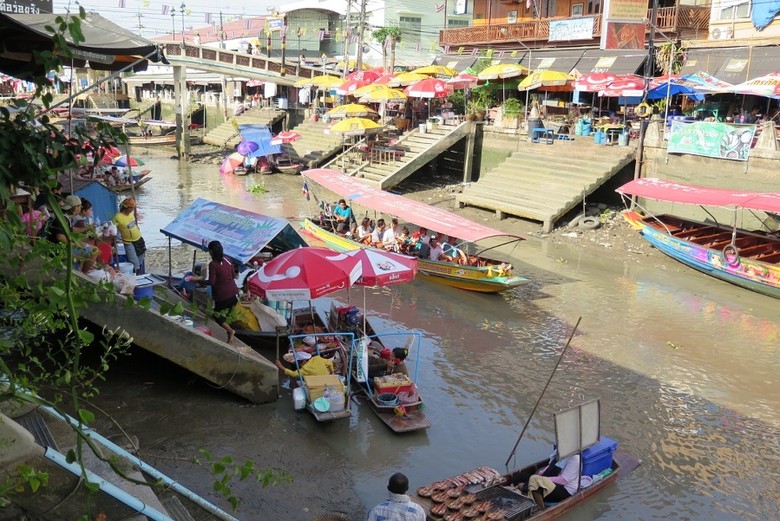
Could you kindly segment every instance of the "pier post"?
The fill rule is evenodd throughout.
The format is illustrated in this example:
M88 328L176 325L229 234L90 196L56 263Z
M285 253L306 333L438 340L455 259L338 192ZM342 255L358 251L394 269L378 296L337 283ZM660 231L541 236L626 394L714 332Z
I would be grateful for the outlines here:
M177 154L179 158L187 158L190 153L190 131L188 123L188 118L185 118L188 108L188 94L186 84L186 67L182 66L173 66L174 78L174 101L176 116L176 140Z
M472 170L476 137L476 122L469 122L470 127L465 148L463 167L463 183L471 183L473 174Z

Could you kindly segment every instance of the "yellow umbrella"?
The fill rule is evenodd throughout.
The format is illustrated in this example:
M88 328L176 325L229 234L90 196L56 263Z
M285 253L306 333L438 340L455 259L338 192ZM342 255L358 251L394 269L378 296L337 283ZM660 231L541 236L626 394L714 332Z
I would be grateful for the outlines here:
M338 77L329 75L324 75L311 78L311 85L322 88L329 88L337 86L344 82L343 78Z
M406 99L406 95L400 90L391 88L385 85L372 85L374 88L359 96L360 101L364 103L369 102L374 103L378 103L392 101L402 101Z
M258 38L251 38L247 40L248 42L249 43L256 47L261 47L265 44Z
M577 79L572 75L562 72L550 70L536 70L523 79L518 86L518 90L531 90L543 87L555 87L568 86Z
M295 82L293 86L297 88L307 87L308 86L312 86L315 78L301 78L301 79Z
M387 85L393 87L402 86L406 86L421 80L430 77L424 74L413 72L404 72L396 75L395 78L389 80Z
M415 69L412 72L420 74L440 76L447 76L451 77L456 75L457 71L451 68L439 65L431 65Z
M347 136L355 136L376 133L380 132L382 128L380 124L366 118L348 118L332 125L329 130L330 133L338 133Z
M378 116L378 113L374 110L364 105L352 103L344 105L334 108L327 112L327 115L333 118L341 118L346 117L350 118L355 117L369 117Z
M486 68L479 72L477 76L479 80L492 80L510 78L529 73L529 69L518 64L496 64Z

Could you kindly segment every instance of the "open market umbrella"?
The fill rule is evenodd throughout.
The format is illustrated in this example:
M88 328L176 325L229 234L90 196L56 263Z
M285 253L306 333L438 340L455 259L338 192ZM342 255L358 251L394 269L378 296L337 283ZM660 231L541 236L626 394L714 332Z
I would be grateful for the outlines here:
M232 174L239 166L243 165L246 159L245 155L238 152L233 152L225 158L220 166L220 173L225 174Z
M734 85L730 83L721 80L703 71L684 75L676 80L679 84L693 87L701 92L708 93L724 93L733 92Z
M406 86L414 83L423 79L428 78L428 75L411 72L405 72L396 74L394 79L388 81L387 85L391 87Z
M454 90L460 90L472 88L477 85L478 77L464 72L463 72L446 81L447 85Z
M573 75L563 72L551 70L536 70L523 79L518 86L518 90L527 90L540 89L554 87L573 87L573 83L576 79Z
M302 137L298 132L292 131L282 131L272 138L270 142L273 145L278 145L290 143Z
M745 95L753 95L774 98L780 97L780 72L776 72L761 76L736 85L730 89L734 92Z
M318 76L311 79L311 85L319 88L328 89L335 87L344 83L343 78L330 75L326 75L322 76Z
M329 130L330 133L337 133L342 134L345 136L357 136L375 133L381 131L382 127L380 124L366 118L347 118L332 125Z
M642 96L644 93L644 79L636 75L619 75L615 80L599 91L599 96L612 97L631 97Z
M443 80L435 78L426 78L415 83L405 88L403 92L406 96L410 97L431 99L434 98L443 98L448 96L451 91L447 88L447 83Z
M305 87L312 86L314 78L301 78L294 83L293 86L297 88L301 88Z
M478 73L478 79L483 81L486 80L493 80L511 78L529 73L529 69L518 64L496 64L487 67Z
M359 96L361 102L377 103L395 101L402 101L406 99L406 95L400 90L388 87L387 85L371 85L369 90Z
M361 80L366 82L371 83L378 79L383 73L378 70L372 69L370 70L365 70L355 71L347 75L345 79L349 81L350 80Z
M362 275L362 264L360 259L325 248L311 247L304 247L288 251L263 264L258 271L249 278L248 283L249 290L254 294L272 300L285 300L290 301L315 299L348 288Z
M612 73L589 73L581 76L574 81L574 88L577 90L587 92L597 92L599 91L618 78Z
M381 75L371 83L374 85L379 85L381 84L388 85L390 81L394 79L397 75L394 73L386 73Z
M237 146L236 150L240 154L246 155L259 149L259 143L252 141L241 141Z
M327 112L327 115L333 118L358 117L373 117L378 116L377 112L369 107L361 104L356 104L352 103L339 106L332 109Z
M444 76L451 77L456 75L457 71L451 68L445 66L439 65L430 65L414 69L412 72L414 73L437 76Z
M335 90L337 94L344 96L351 95L358 89L367 85L371 85L370 81L362 79L353 79L344 82L338 86Z
M143 166L144 162L138 159L131 156L123 155L118 157L114 160L113 164L120 167L129 167L127 166L134 167Z

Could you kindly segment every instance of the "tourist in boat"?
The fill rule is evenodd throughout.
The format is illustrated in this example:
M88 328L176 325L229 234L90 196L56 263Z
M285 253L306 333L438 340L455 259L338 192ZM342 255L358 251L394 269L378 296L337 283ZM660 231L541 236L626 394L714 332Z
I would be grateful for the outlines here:
M358 242L366 243L370 242L371 234L372 230L371 226L371 222L368 217L364 217L361 222L357 229L357 236L352 239L360 241Z
M318 355L312 355L304 351L296 351L294 356L298 363L299 369L294 371L284 367L279 360L275 361L276 366L288 377L322 376L329 375L334 373L334 366L333 362Z
M391 365L392 367L391 374L402 374L408 376L409 373L405 361L408 355L408 349L401 347L397 347L392 350L392 360Z
M401 473L396 473L391 476L388 483L387 489L390 493L388 499L375 506L368 514L367 521L426 521L426 516L424 509L419 505L413 502L407 494L409 487L409 482L407 477Z
M408 254L410 245L411 237L408 227L404 226L401 230L400 234L396 238L396 251L404 254Z
M592 484L592 478L588 476L580 476L580 456L575 454L558 463L552 463L529 478L528 483L521 483L516 486L528 494L536 503L540 510L545 509L545 502L550 503L559 502L569 497L577 492L579 486L584 488Z
M386 230L385 229L386 227L384 219L381 218L377 220L376 226L373 230L371 236L371 245L377 248L383 248L383 238Z
M440 259L443 254L443 249L436 235L431 235L429 242L430 249L429 251L428 258L435 261Z
M211 297L214 304L213 310L214 314L212 318L227 332L227 344L233 340L235 333L234 329L227 323L226 316L235 306L238 302L239 289L235 282L234 266L231 261L225 258L222 244L218 241L212 241L207 245L211 260L208 266L208 279L200 283L211 287Z
M395 250L397 245L396 238L399 233L398 226L398 221L395 217L391 221L391 226L386 229L383 233L381 241L384 249L391 251Z
M136 274L141 274L146 250L146 245L137 222L136 214L137 206L135 199L128 197L123 200L120 204L119 210L112 220L116 225L124 244L125 252L128 262L133 263Z
M338 233L345 234L349 230L349 226L352 221L356 221L351 208L349 207L344 199L340 199L333 210L333 216L336 222L336 230Z

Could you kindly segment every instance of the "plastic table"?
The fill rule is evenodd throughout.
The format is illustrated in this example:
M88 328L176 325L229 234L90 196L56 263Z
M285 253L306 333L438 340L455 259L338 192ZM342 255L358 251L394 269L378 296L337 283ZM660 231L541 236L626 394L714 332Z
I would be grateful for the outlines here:
M531 134L531 139L533 143L537 143L554 144L554 140L555 136L553 129L549 129L541 127L532 129Z

